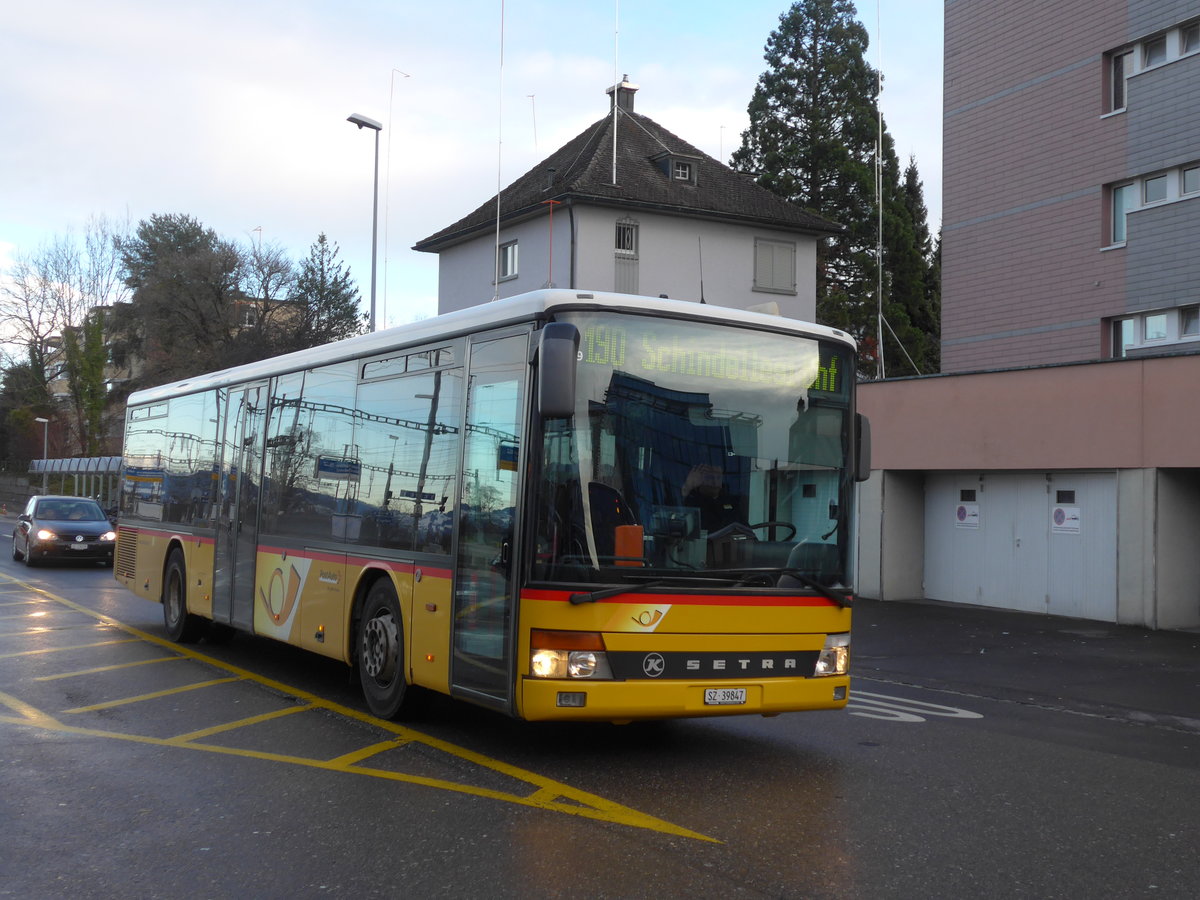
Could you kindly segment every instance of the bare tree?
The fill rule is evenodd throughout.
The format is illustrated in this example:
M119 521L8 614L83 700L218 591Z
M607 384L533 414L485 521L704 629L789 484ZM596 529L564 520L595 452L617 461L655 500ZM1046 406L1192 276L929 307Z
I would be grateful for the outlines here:
M46 415L59 414L68 433L67 444L85 453L95 452L101 440L106 388L105 311L128 298L128 290L122 281L116 243L126 225L103 216L93 216L86 222L81 243L71 234L56 236L33 253L19 255L0 291L0 325L5 336L5 369L23 365L27 387L35 387L36 399L27 391L24 395ZM56 406L53 394L70 398L69 407Z
M278 336L291 318L294 304L288 303L296 282L296 267L280 244L265 244L250 242L243 252L241 291L245 296L239 318L238 342L242 345L241 361L252 361L276 351L279 341Z

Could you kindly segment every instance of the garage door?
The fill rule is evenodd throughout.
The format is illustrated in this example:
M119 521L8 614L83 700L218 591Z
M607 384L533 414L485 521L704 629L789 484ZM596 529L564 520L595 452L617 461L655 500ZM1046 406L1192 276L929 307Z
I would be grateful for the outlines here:
M925 594L934 599L1108 621L1116 621L1116 475L1109 473L932 473L926 480L925 537Z

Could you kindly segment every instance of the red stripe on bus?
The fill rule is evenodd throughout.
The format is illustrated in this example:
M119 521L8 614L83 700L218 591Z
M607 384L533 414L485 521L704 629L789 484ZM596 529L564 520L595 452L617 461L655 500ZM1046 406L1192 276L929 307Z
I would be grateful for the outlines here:
M594 601L598 603L655 603L675 605L720 606L801 607L838 607L836 603L822 596L776 596L669 594L657 593L653 594L632 592ZM568 602L571 595L579 592L537 589L526 589L522 591L522 599L558 602Z

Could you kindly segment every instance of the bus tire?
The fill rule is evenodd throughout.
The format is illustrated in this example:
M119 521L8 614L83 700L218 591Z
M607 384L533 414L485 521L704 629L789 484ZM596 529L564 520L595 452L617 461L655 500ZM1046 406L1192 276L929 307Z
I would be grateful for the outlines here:
M390 719L398 715L403 707L409 690L405 674L405 657L403 647L403 627L398 598L389 578L381 578L371 585L364 598L356 638L356 661L363 693L371 713L381 718Z
M162 596L164 624L168 638L177 643L195 643L204 633L204 620L187 612L186 593L186 568L182 552L176 548L170 553L165 573Z

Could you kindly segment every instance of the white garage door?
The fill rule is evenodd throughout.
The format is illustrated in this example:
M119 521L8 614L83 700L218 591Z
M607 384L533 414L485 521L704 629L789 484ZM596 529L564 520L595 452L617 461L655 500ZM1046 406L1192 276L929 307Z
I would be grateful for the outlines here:
M925 536L925 594L932 599L1108 621L1116 621L1116 475L1110 473L1044 473L930 474L926 481Z

